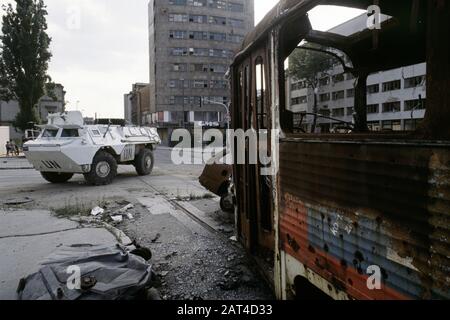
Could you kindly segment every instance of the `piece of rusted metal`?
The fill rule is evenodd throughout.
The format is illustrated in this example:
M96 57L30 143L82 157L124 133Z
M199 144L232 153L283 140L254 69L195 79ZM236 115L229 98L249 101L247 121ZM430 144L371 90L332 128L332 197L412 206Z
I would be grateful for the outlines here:
M281 203L280 222L282 248L309 268L331 282L338 280L341 289L356 299L393 299L450 298L450 246L448 241L450 234L450 149L446 145L423 146L419 143L391 144L387 142L363 142L339 141L329 142L296 139L280 143L280 198ZM382 271L383 290L368 290L366 269L372 265L379 266Z
M200 184L205 188L211 192L219 196L222 196L228 192L228 188L230 180L232 173L232 166L225 164L207 164L202 174L199 179Z

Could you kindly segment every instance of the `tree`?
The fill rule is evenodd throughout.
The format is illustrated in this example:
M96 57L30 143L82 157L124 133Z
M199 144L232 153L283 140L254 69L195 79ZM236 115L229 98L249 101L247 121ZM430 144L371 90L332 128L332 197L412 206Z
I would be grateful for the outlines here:
M48 64L52 55L49 49L51 38L47 35L46 8L43 0L15 0L15 8L10 4L2 7L4 14L2 21L2 28L0 54L0 99L6 101L15 100L19 102L20 110L15 121L15 127L25 130L30 122L39 123L40 121L36 106L40 98L45 95L52 86L50 78L47 74Z
M298 48L293 52L289 58L289 73L294 79L305 81L308 88L312 89L314 98L313 105L313 113L315 114L311 130L314 134L317 123L318 105L318 96L317 89L319 85L320 78L323 77L326 72L332 68L334 62L332 57L327 52L320 52L321 48L320 46L309 44L302 46L304 48Z

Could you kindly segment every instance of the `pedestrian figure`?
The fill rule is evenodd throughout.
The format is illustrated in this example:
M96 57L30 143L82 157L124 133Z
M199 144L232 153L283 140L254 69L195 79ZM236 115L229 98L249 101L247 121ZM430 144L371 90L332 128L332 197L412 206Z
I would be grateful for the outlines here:
M17 147L14 141L12 139L10 142L10 151L12 156L15 156L16 154L16 147Z
M6 144L5 148L6 146L7 155L5 156L9 157L10 153L12 152L11 147L10 141L7 141Z
M20 153L20 149L18 145L16 143L14 146L14 151L16 156L19 157Z

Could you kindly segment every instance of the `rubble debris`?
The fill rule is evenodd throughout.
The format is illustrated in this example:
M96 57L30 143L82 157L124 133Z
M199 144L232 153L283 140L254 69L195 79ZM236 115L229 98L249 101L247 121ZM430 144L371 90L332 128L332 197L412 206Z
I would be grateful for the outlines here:
M160 273L161 278L162 277L166 277L169 273L169 271L163 271L161 272Z
M125 213L129 210L134 208L134 205L133 204L129 204L127 205L118 211L121 213Z
M235 236L233 236L229 238L230 241L237 242L237 237Z
M91 211L91 215L93 216L97 216L102 214L106 211L104 209L97 206L98 207L93 208Z
M126 215L129 220L133 220L134 218L134 217L131 213L127 213Z
M122 215L114 215L116 216L111 216L111 219L115 222L119 223L123 221L123 219Z

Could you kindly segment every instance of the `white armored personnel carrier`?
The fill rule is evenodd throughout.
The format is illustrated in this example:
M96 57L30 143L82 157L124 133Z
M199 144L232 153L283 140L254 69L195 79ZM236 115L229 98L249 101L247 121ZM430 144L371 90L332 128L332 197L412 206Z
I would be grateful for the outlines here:
M155 128L112 125L85 125L82 115L78 110L69 112L52 114L48 116L48 124L40 126L42 132L36 140L27 142L24 146L24 152L29 162L42 174L43 178L52 183L64 183L71 179L74 174L83 174L88 183L94 185L103 185L110 184L116 176L118 165L134 165L139 176L148 175L152 172L154 161L153 152L161 140Z

